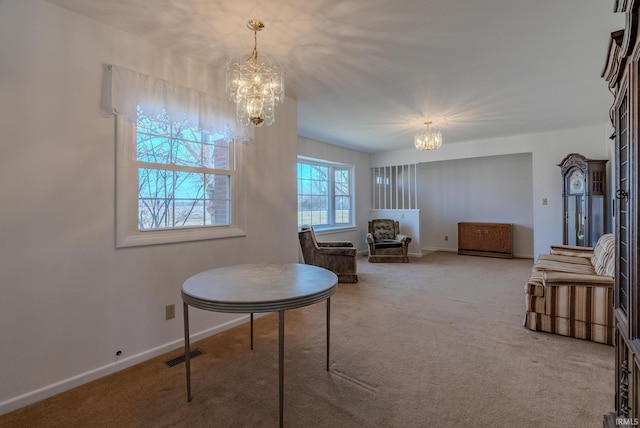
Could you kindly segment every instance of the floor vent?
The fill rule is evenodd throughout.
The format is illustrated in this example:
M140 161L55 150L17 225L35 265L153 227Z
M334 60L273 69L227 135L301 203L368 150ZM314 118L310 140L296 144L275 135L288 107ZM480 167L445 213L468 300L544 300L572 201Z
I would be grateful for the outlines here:
M184 354L172 359L164 362L164 364L168 367L172 367L181 363L184 363L186 359L185 354ZM190 358L192 359L204 353L203 351L199 349L195 349L190 352Z

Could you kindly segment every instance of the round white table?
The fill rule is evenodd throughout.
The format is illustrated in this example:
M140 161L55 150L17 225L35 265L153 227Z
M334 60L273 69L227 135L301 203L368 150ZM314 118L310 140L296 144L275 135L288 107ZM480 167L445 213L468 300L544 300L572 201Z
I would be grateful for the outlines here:
M319 267L303 264L244 264L213 269L199 273L187 279L182 286L182 298L183 302L187 391L187 400L191 401L189 320L188 313L188 306L211 311L233 313L250 313L251 350L253 347L253 313L279 311L279 410L280 426L283 427L284 329L284 314L285 310L306 306L326 300L326 346L326 370L329 371L330 331L330 297L335 294L338 279L336 275L330 271Z

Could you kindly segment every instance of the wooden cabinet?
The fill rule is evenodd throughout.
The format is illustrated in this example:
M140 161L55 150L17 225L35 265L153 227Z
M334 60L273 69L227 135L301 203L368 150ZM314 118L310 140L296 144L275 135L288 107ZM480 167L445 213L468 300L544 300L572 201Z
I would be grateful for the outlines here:
M559 165L563 179L563 209L564 213L563 232L563 244L568 245L593 247L604 233L608 211L605 207L606 201L606 166L607 160L601 160L589 159L582 155L575 153L571 153L565 157Z
M603 424L606 428L637 421L640 416L640 291L638 285L638 233L640 229L638 203L640 186L638 178L639 152L638 138L640 111L640 43L638 43L639 1L629 1L615 0L614 11L626 14L626 28L611 34L606 65L602 75L607 80L609 88L615 97L610 113L610 118L615 129L613 136L615 157L614 202L614 215L616 242L616 267L614 301L616 347L615 392L615 411L605 416Z
M512 225L504 223L482 223L462 222L458 224L458 254L465 255L471 255L492 257L509 258L513 258L512 247Z

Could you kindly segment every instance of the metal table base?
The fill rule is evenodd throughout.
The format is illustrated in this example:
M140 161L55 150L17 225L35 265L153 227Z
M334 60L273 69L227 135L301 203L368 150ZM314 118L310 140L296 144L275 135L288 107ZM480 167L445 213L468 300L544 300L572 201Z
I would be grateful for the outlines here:
M284 327L286 310L310 305L325 300L326 304L326 370L329 371L330 357L330 309L331 297L336 291L337 277L329 271L309 265L289 264L291 265L240 265L224 268L214 269L194 276L185 281L182 288L184 324L187 401L192 402L189 319L189 305L206 310L237 313L241 312L250 313L250 350L254 348L254 312L278 312L279 394L279 424L283 428L284 414ZM276 284L282 286L282 292L273 294L272 290L264 287ZM219 291L215 285L217 281L226 281ZM239 295L236 287L242 287L242 283L247 287ZM304 286L304 280L311 282L310 286ZM251 298L241 299L244 295ZM262 275L266 271L271 275Z

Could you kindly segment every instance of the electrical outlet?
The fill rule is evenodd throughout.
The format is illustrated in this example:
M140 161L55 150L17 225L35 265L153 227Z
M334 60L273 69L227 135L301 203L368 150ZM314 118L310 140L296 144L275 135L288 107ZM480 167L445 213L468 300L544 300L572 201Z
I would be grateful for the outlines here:
M446 241L448 241L448 236L445 236L444 239Z
M175 318L175 304L169 304L171 305L166 305L165 310L165 319L167 320Z

